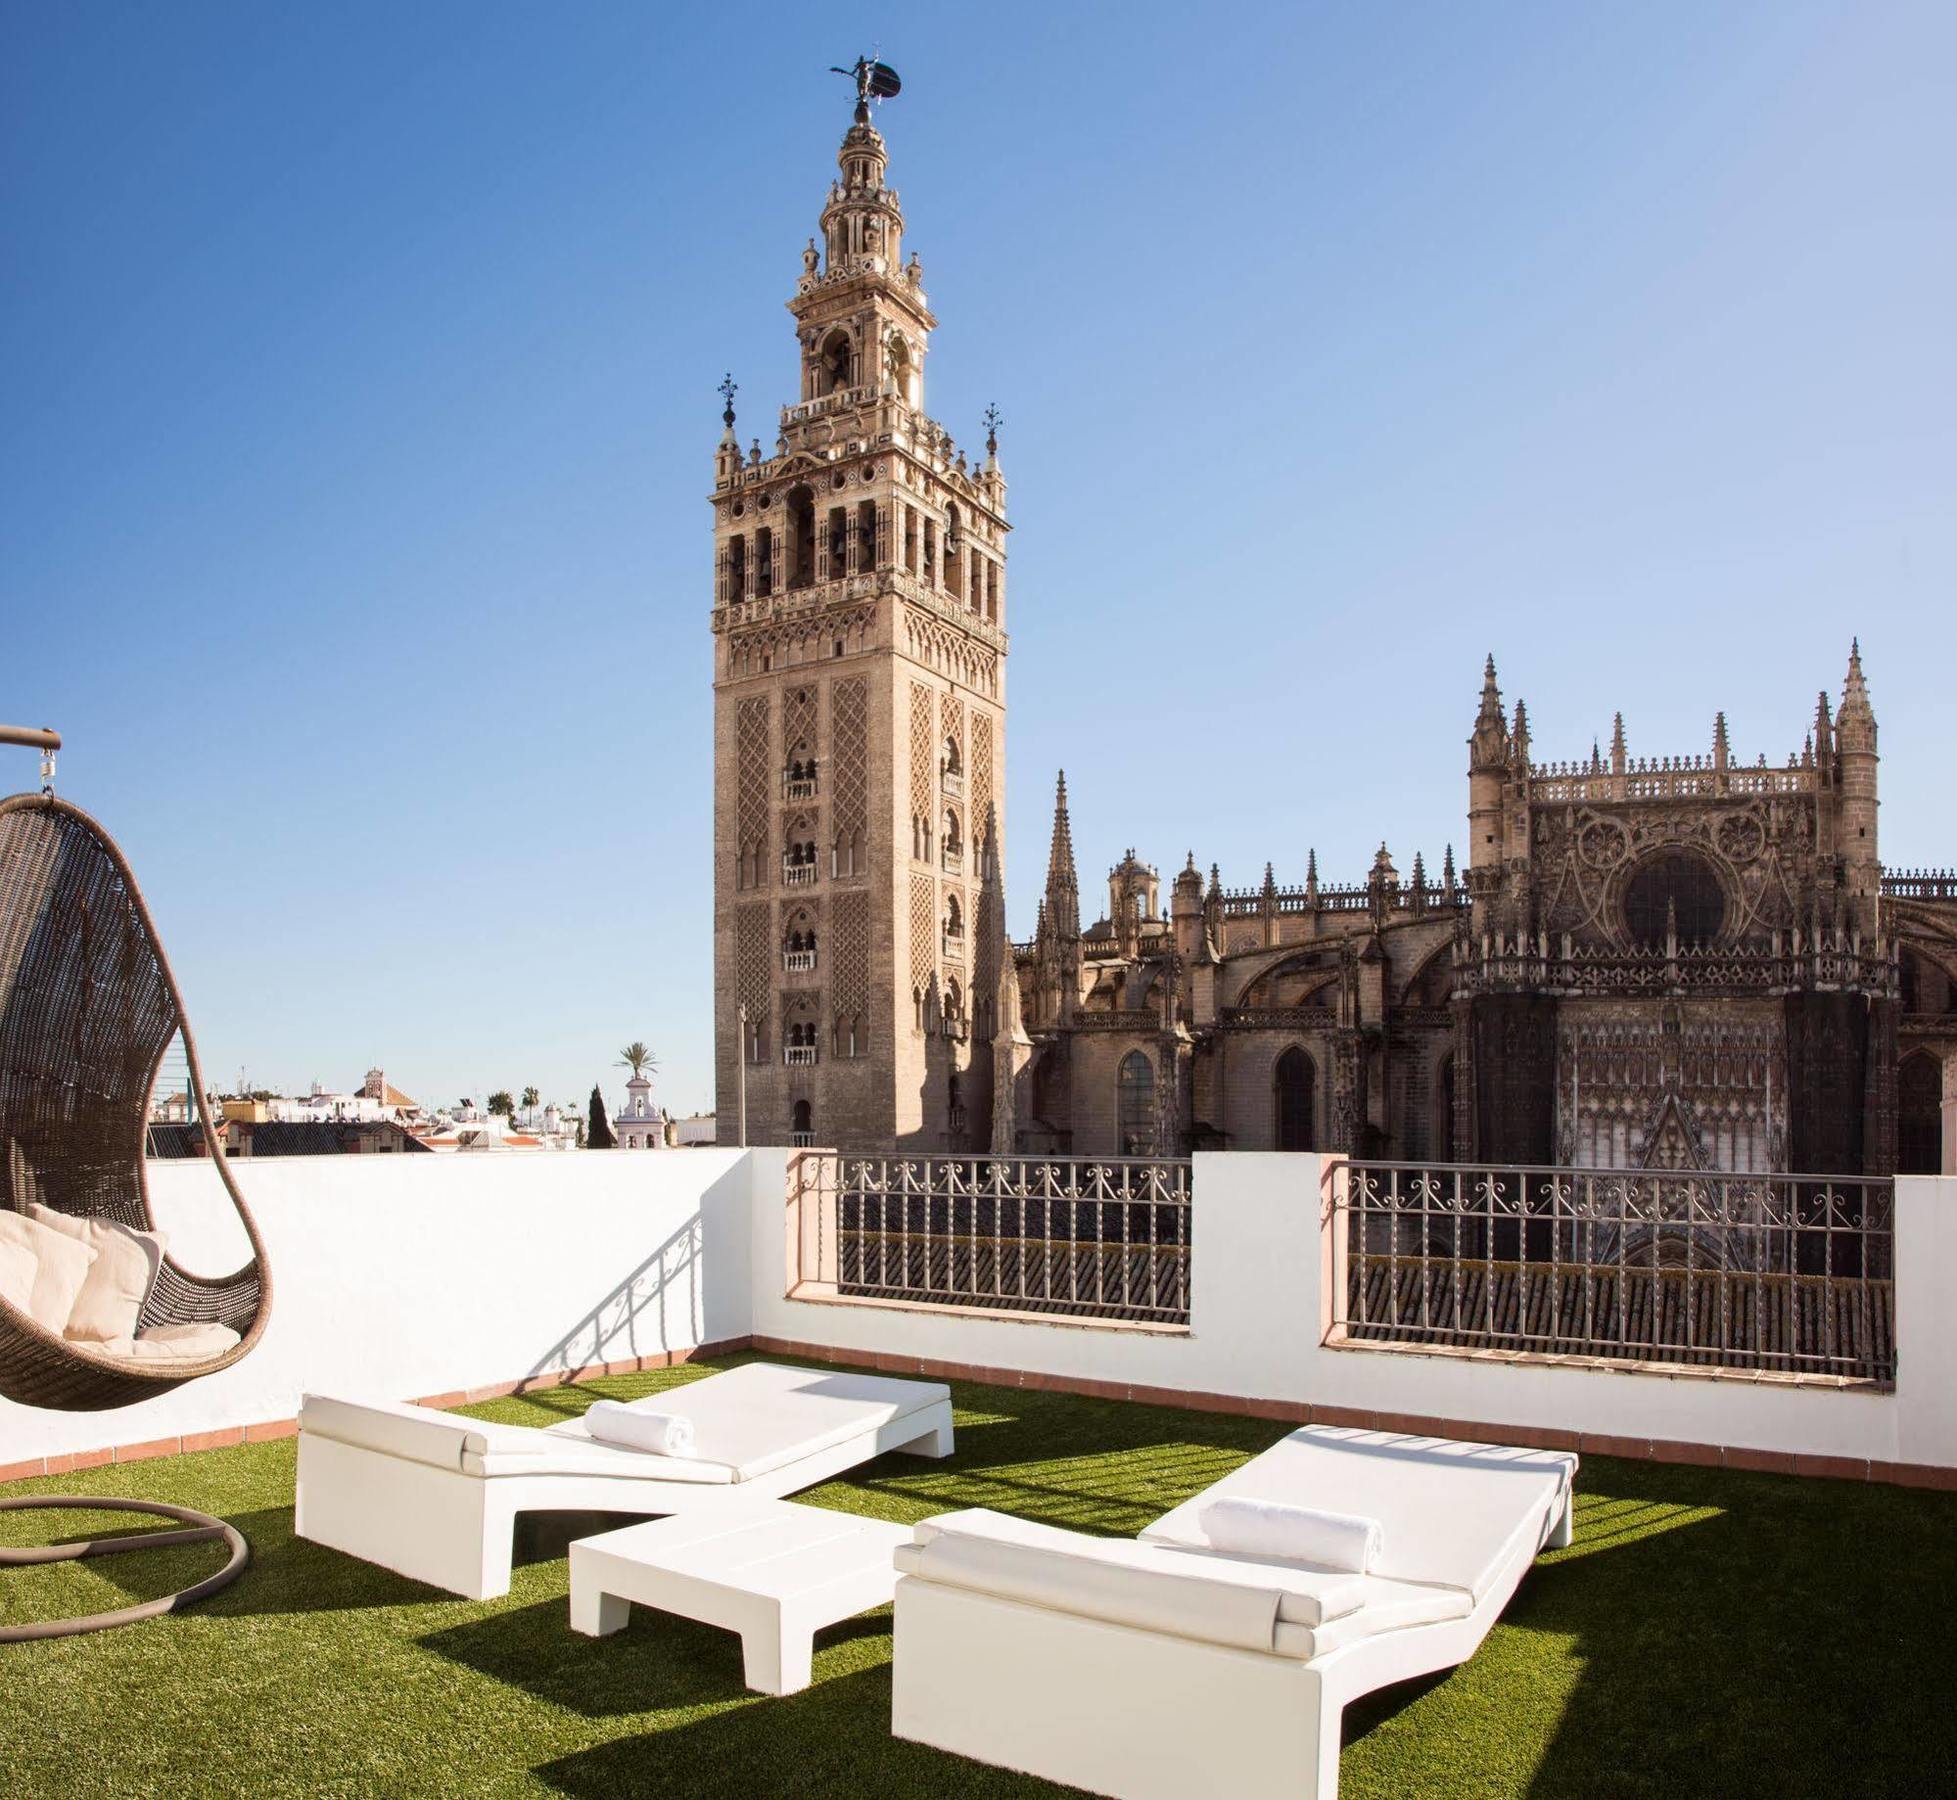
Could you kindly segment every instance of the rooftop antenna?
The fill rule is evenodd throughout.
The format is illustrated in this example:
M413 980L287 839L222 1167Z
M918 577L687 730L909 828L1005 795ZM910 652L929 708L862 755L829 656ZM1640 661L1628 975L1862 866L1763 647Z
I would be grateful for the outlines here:
M859 56L852 68L833 66L831 72L841 73L854 80L858 92L854 116L856 124L869 123L871 100L880 101L897 95L901 90L901 80L895 70L872 56Z

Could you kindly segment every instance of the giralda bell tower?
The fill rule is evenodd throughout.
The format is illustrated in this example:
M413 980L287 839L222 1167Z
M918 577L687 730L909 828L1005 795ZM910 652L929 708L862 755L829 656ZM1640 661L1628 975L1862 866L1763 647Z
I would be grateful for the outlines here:
M936 1152L987 1149L991 1132L992 1046L1009 980L998 857L1004 808L1006 490L989 412L984 460L969 458L925 411L925 360L933 327L918 258L903 251L904 219L869 106L898 88L894 72L867 60L856 65L858 103L792 300L800 362L800 396L782 409L773 455L739 446L730 387L715 467L715 1003L719 1141L737 1142L743 1091L748 1142Z

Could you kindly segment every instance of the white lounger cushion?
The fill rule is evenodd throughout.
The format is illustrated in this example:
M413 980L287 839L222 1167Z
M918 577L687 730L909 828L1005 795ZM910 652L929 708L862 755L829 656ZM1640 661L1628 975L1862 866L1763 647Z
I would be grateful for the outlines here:
M756 1362L665 1391L633 1405L686 1417L694 1426L695 1454L682 1460L605 1444L592 1438L580 1417L543 1429L473 1420L405 1403L347 1401L307 1395L300 1410L300 1430L355 1446L475 1476L613 1475L699 1484L729 1484L758 1477L949 1398L949 1389L939 1383L828 1373Z
M916 1526L915 1541L895 1552L900 1573L1046 1608L1183 1637L1301 1658L1313 1655L1312 1629L1360 1611L1368 1599L1366 1578L1243 1561L1087 1535L979 1508L929 1519Z
M1380 1521L1384 1535L1383 1552L1371 1573L1397 1581L1459 1588L1479 1601L1511 1559L1515 1541L1526 1534L1538 1549L1561 1515L1578 1460L1572 1455L1337 1427L1309 1426L1292 1434L1145 1529L1143 1542L1208 1549L1203 1507L1223 1497L1256 1498L1355 1514Z
M808 1369L758 1362L741 1366L631 1403L634 1408L686 1417L693 1426L694 1452L680 1467L702 1462L726 1466L733 1481L751 1480L908 1415L949 1400L949 1388L941 1383ZM582 1418L555 1424L539 1435L595 1444Z

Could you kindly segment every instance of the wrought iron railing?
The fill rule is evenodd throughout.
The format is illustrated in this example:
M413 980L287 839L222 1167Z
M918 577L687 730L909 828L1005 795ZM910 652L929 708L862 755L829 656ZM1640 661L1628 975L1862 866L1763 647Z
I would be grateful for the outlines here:
M1188 1322L1191 1164L1183 1159L920 1157L858 1157L819 1152L792 1158L789 1171L790 1295L802 1298L836 1296L1167 1325Z
M1883 1384L1894 1380L1893 1183L1866 1177L1342 1162L1327 1168L1334 1267L1344 1267L1335 1328L1346 1342L1379 1342L1839 1377Z

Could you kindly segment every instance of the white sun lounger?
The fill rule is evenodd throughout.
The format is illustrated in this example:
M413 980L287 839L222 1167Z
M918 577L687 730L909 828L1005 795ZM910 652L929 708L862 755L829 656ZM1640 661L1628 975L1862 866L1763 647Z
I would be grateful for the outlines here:
M737 1497L781 1498L894 1450L938 1458L953 1453L950 1393L944 1384L751 1363L664 1391L634 1405L692 1421L696 1455L683 1459L616 1447L592 1438L580 1417L540 1429L483 1422L417 1406L305 1396L299 1417L296 1529L298 1535L467 1598L486 1599L509 1591L515 1515L536 1510L591 1510L660 1516L723 1504Z
M1473 1654L1541 1548L1569 1542L1574 1455L1312 1426L1292 1435L1150 1526L1137 1541L1100 1539L979 1510L924 1521L897 1554L893 1732L961 1754L1107 1795L1145 1797L1205 1793L1331 1800L1337 1791L1342 1709L1361 1693L1462 1662ZM1200 1521L1203 1504L1226 1494L1372 1517L1384 1527L1384 1555L1369 1574L1343 1573L1210 1550Z

